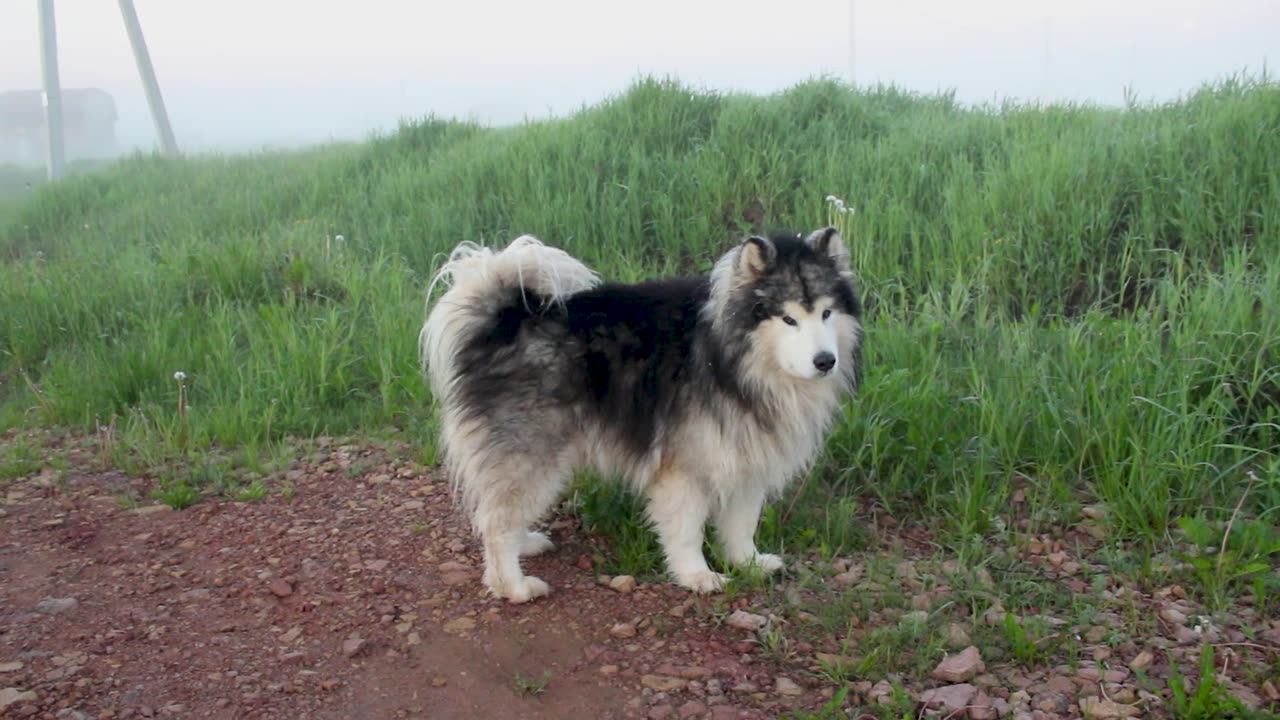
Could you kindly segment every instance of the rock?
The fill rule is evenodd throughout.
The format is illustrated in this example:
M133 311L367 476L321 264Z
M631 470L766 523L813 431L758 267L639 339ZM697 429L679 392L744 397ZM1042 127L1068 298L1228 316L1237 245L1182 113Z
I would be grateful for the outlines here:
M1000 603L996 603L984 613L983 618L984 623L991 626L1003 626L1007 612Z
M174 509L168 505L160 504L153 504L155 505L142 506L134 509L134 514L143 516L161 513L170 512Z
M965 627L958 623L949 623L945 628L943 634L945 644L952 649L964 648L970 644L971 640L969 633Z
M632 592L636 586L636 582L634 577L629 575L619 575L611 579L608 586L617 592L625 594Z
M268 588L271 593L280 598L285 598L293 593L293 588L291 584L282 578L275 578L268 583Z
M15 672L21 669L26 665L21 661L8 662L0 663L0 673L6 673Z
M1144 670L1152 665L1154 658L1152 653L1144 650L1132 659L1128 665L1130 669L1136 672Z
M886 680L881 680L874 685L867 694L868 701L875 704L887 705L892 703L894 690L893 686Z
M780 695L793 697L798 696L803 694L803 689L793 681L785 676L780 676L775 677L775 692Z
M937 679L953 683L960 683L971 679L985 670L985 666L976 647L970 645L959 653L946 658L933 670L932 676Z
M664 720L669 717L675 712L675 708L670 703L662 703L650 708L646 716L650 720Z
M56 615L61 614L75 610L78 606L78 600L69 597L67 598L45 598L38 602L34 609L38 613L50 615Z
M401 509L407 511L415 511L423 509L425 505L424 501L416 500L411 500L402 504Z
M1081 508L1081 512L1084 517L1094 520L1103 520L1106 516L1106 511L1105 506L1097 505L1085 506Z
M693 718L700 718L706 715L708 711L706 706L702 701L692 700L679 707L676 714L683 720L689 720Z
M1262 689L1265 696L1272 702L1280 701L1280 691L1271 680L1265 680L1262 685Z
M35 703L38 699L38 695L32 691L22 691L10 686L9 688L0 689L0 711L5 710L11 706L20 703Z
M431 683L433 687L443 687L447 685L448 681L447 677L438 675L432 678Z
M609 634L614 637L623 639L634 637L637 633L636 625L630 623L617 623L610 627Z
M468 631L474 629L476 625L475 619L469 616L458 616L446 622L442 625L442 629L447 633L456 634Z
M1048 561L1055 567L1060 567L1065 563L1068 557L1066 553L1061 551L1050 553L1047 557Z
M348 658L353 658L357 656L367 648L367 641L358 637L350 637L342 643L341 649L342 655Z
M960 683L927 690L919 698L926 706L941 707L952 713L956 713L968 707L979 691L974 685L967 683Z
M900 618L900 625L922 625L928 622L929 616L928 611L919 610L906 613Z
M1159 611L1159 616L1163 619L1175 625L1185 625L1187 618L1185 614L1176 608L1172 607L1166 607Z
M860 564L848 564L845 569L839 572L831 578L831 581L838 586L849 586L858 582L863 578L864 572L864 567Z
M1071 702L1067 694L1055 692L1046 692L1037 696L1035 704L1035 708L1042 712L1054 715L1064 715L1070 712L1071 708Z
M979 691L973 699L968 703L968 715L971 720L996 720L1000 715L999 710L995 705L992 698L983 691Z
M1056 675L1048 679L1046 684L1051 691L1062 693L1070 695L1076 693L1077 689L1075 682L1071 678L1061 675Z
M699 666L678 666L667 664L662 664L654 670L655 674L682 678L688 680L699 680L707 677L710 673L707 669Z
M1101 625L1096 625L1089 628L1086 632L1084 638L1087 643L1096 644L1103 642L1110 630L1106 627Z
M832 668L847 668L852 666L857 662L854 658L846 656L827 653L819 652L815 654L815 658L819 663Z
M1084 717L1093 720L1119 720L1125 718L1136 717L1142 714L1137 707L1122 704L1109 700L1105 700L1095 696L1091 696L1081 699L1080 704Z
M729 626L736 629L748 631L755 631L763 627L767 624L768 620L763 616L741 610L736 610L727 618L726 623Z
M390 561L383 559L375 560L366 561L364 564L367 569L373 572L383 572L388 566Z
M670 692L683 688L688 683L684 679L667 676L651 674L646 674L641 677L640 681L642 686L658 692Z
M297 626L284 633L280 638L281 642L288 644L292 643L300 637L303 631L301 627Z

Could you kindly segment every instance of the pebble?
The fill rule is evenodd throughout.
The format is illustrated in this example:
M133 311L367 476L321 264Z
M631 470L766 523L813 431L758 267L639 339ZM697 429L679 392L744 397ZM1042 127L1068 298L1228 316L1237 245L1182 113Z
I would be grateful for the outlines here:
M620 593L626 594L632 592L636 586L636 581L634 577L629 575L620 575L611 579L608 584L610 588Z
M616 638L629 638L633 637L637 634L637 630L634 624L630 623L617 623L612 625L609 631L610 635Z
M726 619L726 624L730 627L741 630L750 631L755 631L763 627L767 624L768 620L763 616L741 610L736 610Z
M293 588L291 584L282 578L275 578L269 583L268 588L272 594L280 598L285 598L293 593Z
M793 697L803 694L803 689L793 681L785 676L777 676L775 680L775 692L780 695Z
M0 712L18 703L35 703L38 699L38 695L33 691L23 691L13 687L0 689Z
M646 674L641 677L640 681L642 686L658 692L669 692L683 688L687 684L684 679L667 676L650 674Z
M442 624L442 628L445 632L455 634L465 632L474 629L476 625L475 619L468 616L458 616Z
M970 645L958 654L945 658L932 672L932 677L947 682L958 683L970 680L986 669L977 647Z
M358 637L350 637L342 643L341 650L342 654L348 658L353 658L360 654L366 647L367 641Z
M1143 670L1147 668L1152 664L1154 657L1151 652L1143 650L1129 662L1129 668L1135 672Z
M39 601L35 607L35 611L42 614L54 615L61 614L75 610L78 606L78 600L69 597L67 598L46 598Z
M974 685L967 683L960 683L936 688L925 691L920 697L921 702L928 706L941 707L952 713L960 711L967 707L977 694L978 690Z

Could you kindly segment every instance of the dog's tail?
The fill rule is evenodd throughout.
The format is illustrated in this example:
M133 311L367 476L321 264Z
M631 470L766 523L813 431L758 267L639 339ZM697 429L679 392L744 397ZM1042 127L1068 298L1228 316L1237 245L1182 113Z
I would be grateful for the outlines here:
M546 246L530 234L517 237L501 252L466 241L457 246L433 278L427 292L428 304L436 284L443 282L448 288L430 311L419 335L420 360L424 373L428 374L432 392L437 402L444 401L456 376L455 359L458 349L506 303L527 301L527 293L535 294L544 303L558 303L571 295L595 286L600 280L596 273L564 251Z

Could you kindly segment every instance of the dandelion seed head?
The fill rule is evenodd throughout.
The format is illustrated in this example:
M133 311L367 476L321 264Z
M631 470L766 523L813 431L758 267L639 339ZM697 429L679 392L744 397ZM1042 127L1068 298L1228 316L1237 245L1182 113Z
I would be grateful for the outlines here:
M180 370L175 372L173 376L175 380L180 382L186 379L186 373Z

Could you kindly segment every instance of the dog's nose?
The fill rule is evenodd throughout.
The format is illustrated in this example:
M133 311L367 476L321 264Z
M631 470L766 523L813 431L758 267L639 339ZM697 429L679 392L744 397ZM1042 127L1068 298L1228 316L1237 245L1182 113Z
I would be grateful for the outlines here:
M814 366L821 372L825 374L829 372L835 367L836 361L834 354L825 351L817 354L813 360Z

